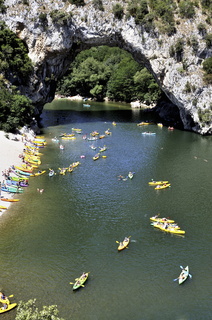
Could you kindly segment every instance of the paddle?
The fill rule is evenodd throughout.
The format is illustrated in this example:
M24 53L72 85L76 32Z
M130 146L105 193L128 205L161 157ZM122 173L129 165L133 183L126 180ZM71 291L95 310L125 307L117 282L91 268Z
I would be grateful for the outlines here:
M191 280L192 276L189 272L189 274L188 274ZM180 266L181 269L184 269L183 266Z
M179 277L175 279L172 281L177 281L179 278Z

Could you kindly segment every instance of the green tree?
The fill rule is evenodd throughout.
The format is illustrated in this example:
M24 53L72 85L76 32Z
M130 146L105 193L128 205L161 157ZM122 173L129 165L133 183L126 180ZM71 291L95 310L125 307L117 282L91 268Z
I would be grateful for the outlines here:
M35 304L36 303L36 299L32 300L30 300L27 302L20 301L18 305L15 320L63 320L63 319L58 317L59 312L56 305L47 306L43 306L43 310L39 311Z
M134 82L133 77L135 73L140 67L132 58L126 57L118 64L111 77L109 81L108 80L107 96L111 99L118 101L124 101L129 102L136 97L134 87Z
M142 101L148 103L146 104L151 104L151 102L156 102L161 96L161 91L159 87L155 81L153 77L148 71L145 67L143 69L135 73L134 78L135 87L137 94L137 98Z

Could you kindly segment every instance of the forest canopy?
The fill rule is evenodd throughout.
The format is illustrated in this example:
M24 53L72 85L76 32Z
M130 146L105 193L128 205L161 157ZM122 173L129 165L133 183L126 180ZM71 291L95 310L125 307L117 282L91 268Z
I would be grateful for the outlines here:
M84 97L89 97L101 102L106 97L113 101L130 102L138 99L148 104L157 101L161 95L161 90L150 73L142 66L135 61L129 53L116 47L112 48L105 46L98 47L94 47L79 54L71 65L67 73L59 82L57 88L57 93L66 97L78 94Z

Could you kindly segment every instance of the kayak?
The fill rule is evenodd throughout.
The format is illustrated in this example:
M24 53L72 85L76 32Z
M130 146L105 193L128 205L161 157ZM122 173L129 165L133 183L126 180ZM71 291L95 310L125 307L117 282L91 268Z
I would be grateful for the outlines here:
M148 185L161 185L166 184L169 182L167 181L152 181L148 183L150 184Z
M61 168L63 169L59 168L60 172L59 170L59 174L64 175L66 174L66 170L68 169L64 168Z
M142 123L138 123L137 126L148 125L152 124L149 122L140 122Z
M20 199L6 198L1 198L1 201L10 202L16 202L20 201Z
M70 166L74 168L78 166L80 164L79 160L78 162L73 162Z
M0 205L0 209L7 209L7 207Z
M2 186L1 190L4 192L15 193L23 193L23 188L15 186L8 186L8 184L5 188L5 186Z
M180 229L178 229L171 227L165 228L164 226L160 226L159 229L163 231L172 233L177 234L185 234L185 231Z
M11 305L10 303L6 309L0 308L0 313L3 313L11 310L17 306L17 303L12 303Z
M155 227L160 229L160 227L165 227L165 224L167 223L161 222L152 222L151 225L153 225ZM176 224L172 223L168 223L168 227L170 227L176 229L180 229L180 227Z
M178 281L180 285L181 284L188 278L189 272L189 268L187 265L182 271L180 274Z
M164 218L159 218L156 216L152 217L149 219L152 221L159 222L163 222L164 223L165 222L170 223L174 223L175 221L170 219Z
M30 177L39 176L43 174L47 171L45 170L38 172L30 175L32 176Z
M171 186L171 184L169 183L167 184L161 185L157 185L155 188L155 190L158 190L167 188Z
M33 171L31 167L31 169L28 167L24 168L24 167L15 166L14 165L15 169L20 170L24 172L32 173Z
M63 136L62 139L65 140L75 140L77 138L74 136L70 137L68 136Z
M27 172L17 169L13 170L20 175L23 176L29 176L27 177L31 176L31 173Z
M124 237L126 238L122 241L124 242L120 242L118 247L118 251L120 251L126 248L128 245L130 241L130 237Z
M131 180L134 176L135 175L131 172L130 173L129 171L128 176Z
M99 157L99 154L96 154L93 158L94 161L98 159L99 159L100 155Z
M75 290L81 287L85 282L88 278L88 273L84 273L79 277L81 278L76 279L76 281L73 286L73 290Z

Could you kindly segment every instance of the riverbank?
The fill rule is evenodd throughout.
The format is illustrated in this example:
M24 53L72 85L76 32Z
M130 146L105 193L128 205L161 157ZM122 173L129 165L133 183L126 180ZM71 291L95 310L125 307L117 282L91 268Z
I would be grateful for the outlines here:
M10 133L6 133L2 131L0 131L0 150L1 154L0 159L0 182L2 183L5 178L3 174L4 172L8 170L10 166L15 165L19 166L22 163L22 159L18 156L23 152L24 146L24 140L22 135L21 134L17 134L15 135ZM8 208L10 204L10 202L0 201L0 205ZM1 196L6 197L11 197L11 195L7 193L3 192L1 192ZM4 213L4 209L0 214Z

